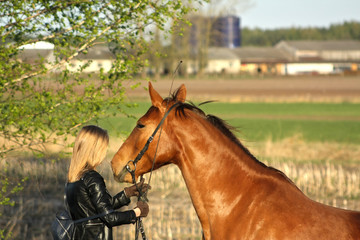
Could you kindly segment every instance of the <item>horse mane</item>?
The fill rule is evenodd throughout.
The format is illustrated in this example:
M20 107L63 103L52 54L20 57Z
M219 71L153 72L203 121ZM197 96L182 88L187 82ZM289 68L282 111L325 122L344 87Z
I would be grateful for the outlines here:
M238 146L254 160L263 166L267 167L266 165L253 156L249 150L241 143L239 139L235 136L234 131L238 131L238 129L234 127L229 124L224 120L216 116L209 114L207 114L192 102L187 103L185 102L178 102L177 103L176 96L179 90L178 88L169 98L164 98L164 102L174 101L178 104L175 111L175 115L177 116L186 118L187 116L185 110L189 110L197 114L205 119L215 127L219 130L234 143ZM213 101L209 101L198 104L200 106L211 102Z

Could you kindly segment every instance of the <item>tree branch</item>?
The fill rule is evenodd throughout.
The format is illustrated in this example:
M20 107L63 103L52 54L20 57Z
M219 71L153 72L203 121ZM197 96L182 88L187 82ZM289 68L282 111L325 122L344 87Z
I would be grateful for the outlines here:
M44 146L44 144L54 143L53 142L53 141L61 138L63 136L62 135L51 137L52 133L51 132L47 138L47 141L43 142L44 141L34 141L34 138L30 137L26 138L29 141L31 141L27 144L20 144L21 140L16 139L16 140L9 138L10 137L6 138L8 141L11 141L18 145L19 146L12 145L11 148L9 148L3 151L0 151L0 156L5 157L3 156L10 152L22 149L29 149L35 151L40 151L37 149L33 147L36 146ZM88 122L92 119L93 119L93 116L77 124L70 128L69 127L69 131L71 131ZM25 138L26 137L22 136L21 138ZM62 144L57 144L60 145Z
M35 43L39 41L43 41L55 38L56 37L62 35L71 31L77 29L81 26L87 21L84 20L73 26L63 30L64 31L59 32L49 35L44 36L43 38L30 40L19 43L17 46L29 44ZM96 11L93 12L92 16L95 16L96 14L101 12L104 8L108 7L111 3L109 2ZM74 3L72 3L71 4L67 4L68 7L70 5ZM89 1L84 1L84 3L87 2ZM8 35L7 33L5 36ZM56 7L53 8L56 9ZM58 6L57 8L59 8ZM14 29L13 31L15 31Z
M50 6L49 8L45 8L40 10L35 11L35 14L26 18L22 21L22 23L26 22L43 14L47 12L51 12L57 9L63 9L74 4L86 3L90 3L92 1L86 0L80 2L79 1L71 2L65 2L64 4L60 5ZM6 29L12 26L19 24L19 22L11 22L13 23L9 23L3 27ZM31 11L28 11L28 13L31 13ZM17 13L13 14L16 15L17 15ZM109 5L110 3L106 4ZM7 33L5 36L8 35Z
M108 31L115 25L119 24L120 23L122 19L121 18L116 21L116 22L112 24L107 27L102 31L95 36L91 38L83 45L79 48L77 48L75 52L70 56L69 57L64 59L57 64L53 65L45 70L41 70L37 71L21 76L21 77L11 81L4 84L5 87L9 85L11 83L15 83L20 82L25 79L36 76L42 73L50 71L62 65L71 60L75 57L82 51L89 47L92 42L93 42L99 37ZM84 20L77 25L67 29L65 32L51 35L45 37L41 40L44 40L55 37L56 35L63 34L70 31L75 29L75 27L77 27L81 26L84 22ZM135 8L138 8L140 5L141 1L137 4ZM36 42L40 40L34 40L27 43L29 43ZM108 4L104 6L104 7L110 4L109 2ZM97 12L101 10L100 8Z
M75 52L70 56L69 57L62 60L58 63L52 66L45 70L41 70L26 74L19 78L12 81L10 82L12 83L16 83L28 78L33 77L42 73L50 71L56 68L61 66L67 62L71 60L75 57L79 55L78 54L84 50L93 42L100 36L104 34L106 32L111 29L111 26L109 26L95 36L90 39L89 41L84 44L79 48L77 48ZM4 84L5 87L11 83L9 82L8 82ZM120 22L121 19L117 20Z

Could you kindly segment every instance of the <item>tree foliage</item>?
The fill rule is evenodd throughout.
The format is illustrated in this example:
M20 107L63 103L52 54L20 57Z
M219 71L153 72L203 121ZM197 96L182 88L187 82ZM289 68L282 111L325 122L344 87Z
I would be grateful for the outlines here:
M116 106L121 110L121 104L124 94L123 81L132 78L143 65L141 56L147 49L143 33L149 25L153 24L162 30L166 30L166 23L170 20L179 21L191 9L181 1L139 1L125 0L119 1L111 0L101 1L83 0L63 1L59 0L47 1L37 1L0 1L0 30L1 34L0 53L0 137L8 141L0 147L0 156L16 149L29 148L36 151L40 145L50 141L56 141L57 136L71 133L78 126L96 118L105 112L109 107ZM90 63L85 61L74 73L67 64L81 53L86 54L88 49L98 44L107 45L114 55L114 60L110 71L101 70L98 74L89 75L83 73ZM36 43L42 41L46 41L54 44L54 59L40 58L30 63L25 62L19 57L25 51L22 46Z
M48 143L58 143L60 139L74 133L79 126L94 121L108 112L109 108L116 108L116 113L123 113L125 91L123 85L124 81L130 80L144 65L144 60L141 56L147 49L147 42L144 35L151 24L167 33L172 30L167 28L168 21L178 22L183 20L183 16L191 10L192 2L199 2L203 0L190 0L185 2L180 0L74 0L67 1L59 0L23 0L21 1L0 1L0 151L1 167L5 166L3 160L12 151L28 149L34 152L43 152L43 146ZM80 54L86 54L91 47L97 45L106 45L113 54L112 66L110 70L101 69L99 73L89 74L84 72L92 61L85 60L74 71L71 65ZM47 58L40 55L30 61L26 61L21 57L26 51L23 46L29 46L43 41L53 44L53 58ZM5 178L1 185L3 190L0 194L0 204L10 204L9 195L13 189ZM16 182L13 187L18 187Z
M242 46L272 46L276 44L282 40L360 40L360 22L351 21L349 22L345 22L342 24L334 24L327 28L315 28L311 27L307 28L287 28L268 30L264 30L259 28L251 29L246 27L242 29L241 38L242 36Z

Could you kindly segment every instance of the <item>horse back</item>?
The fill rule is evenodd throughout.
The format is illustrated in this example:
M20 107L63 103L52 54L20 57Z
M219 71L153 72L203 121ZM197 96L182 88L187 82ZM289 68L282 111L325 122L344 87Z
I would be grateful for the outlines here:
M238 206L239 211L237 216L233 216L234 223L238 218L237 230L227 239L236 239L236 236L247 236L243 239L275 239L279 240L290 239L306 239L351 240L360 239L360 212L341 209L322 204L312 200L306 196L299 190L295 188L283 185L278 187L276 183L269 192L265 192L265 194L259 194L250 198L248 202L242 202L243 206Z

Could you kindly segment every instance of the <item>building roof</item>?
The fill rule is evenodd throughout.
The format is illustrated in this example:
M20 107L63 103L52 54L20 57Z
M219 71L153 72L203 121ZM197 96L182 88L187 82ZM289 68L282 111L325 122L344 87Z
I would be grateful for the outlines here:
M44 60L51 61L53 58L54 44L47 42L43 41L39 41L29 44L23 45L18 48L19 50L19 54L18 52L17 58L21 59L24 62L33 64L42 62Z
M44 60L51 60L53 57L53 50L51 49L27 49L25 48L18 53L17 57L23 61L23 62L30 63L38 63L42 62L42 58Z
M19 49L29 49L33 50L34 49L38 49L49 50L49 49L53 50L54 48L54 44L47 42L43 41L39 41L34 43L24 45L19 47Z
M323 41L311 40L308 40L304 41L282 41L275 45L275 49L285 45L291 48L298 50L309 50L322 51L326 50L333 51L351 51L356 50L360 51L360 41L350 40Z
M102 45L96 45L88 49L86 54L82 53L81 53L76 57L77 59L88 60L98 60L109 59L113 59L115 58L114 54L110 51L108 46Z
M234 53L233 49L222 47L210 47L208 50L208 59L223 60L234 60L239 59L237 55Z
M286 53L280 49L276 49L272 47L243 47L239 48L235 48L231 50L241 59L241 62L255 62L253 63L260 62L286 62L288 61L288 57Z

